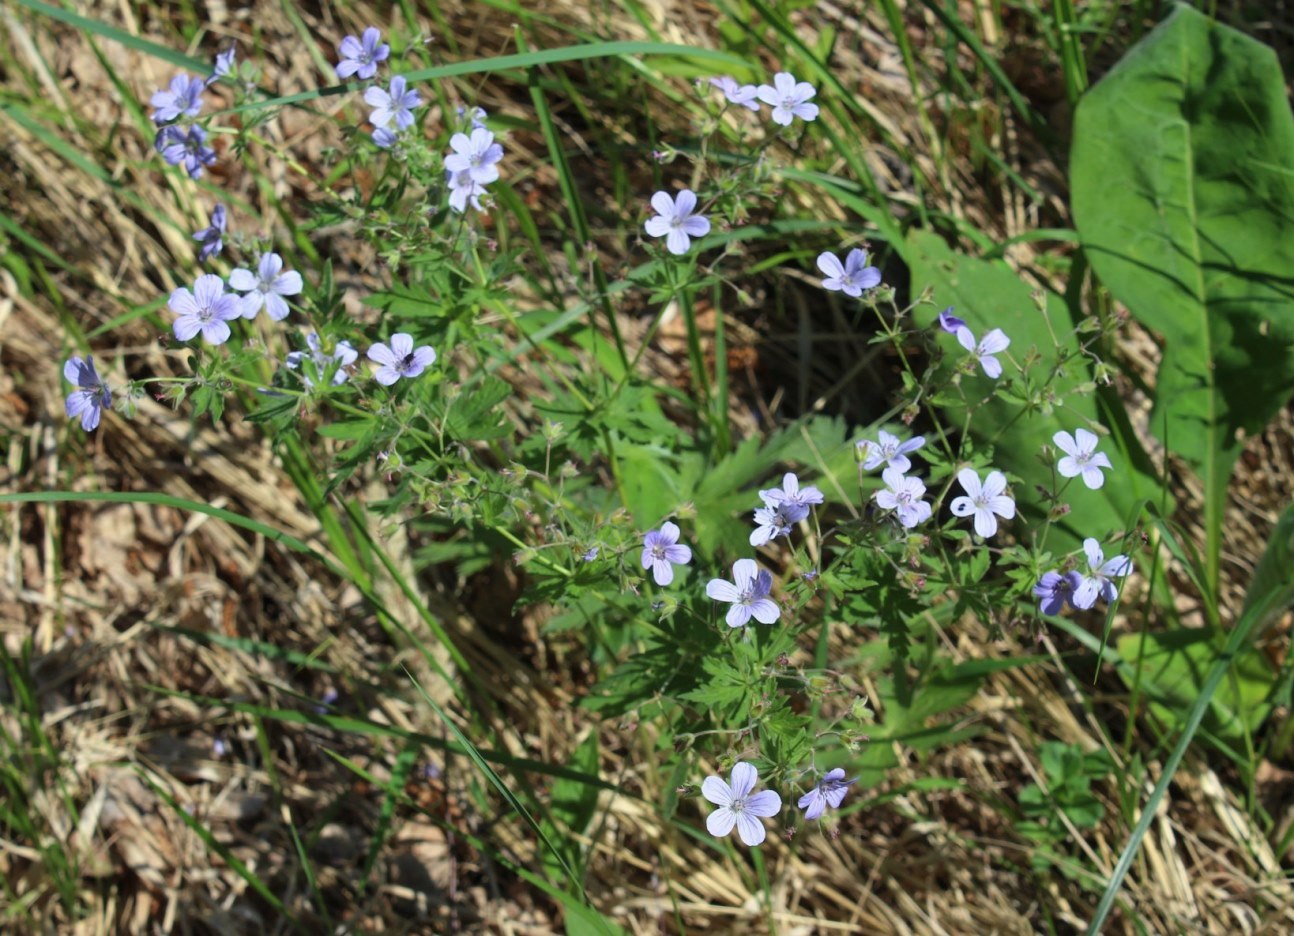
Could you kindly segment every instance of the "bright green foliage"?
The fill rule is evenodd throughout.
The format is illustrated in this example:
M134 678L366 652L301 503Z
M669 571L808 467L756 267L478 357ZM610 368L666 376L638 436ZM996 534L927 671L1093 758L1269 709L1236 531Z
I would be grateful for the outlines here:
M1023 819L1016 825L1016 831L1039 844L1030 861L1039 871L1054 865L1064 873L1071 868L1058 849L1071 835L1065 823L1079 830L1095 828L1104 816L1104 805L1092 792L1092 783L1109 775L1115 765L1106 750L1086 754L1078 745L1049 741L1041 744L1040 757L1045 785L1029 784L1019 793L1019 805Z

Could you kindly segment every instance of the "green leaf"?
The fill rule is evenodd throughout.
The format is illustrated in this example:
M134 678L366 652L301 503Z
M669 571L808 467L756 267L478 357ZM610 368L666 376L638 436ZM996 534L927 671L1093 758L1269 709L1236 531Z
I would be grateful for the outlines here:
M1076 111L1071 165L1074 217L1086 252L1097 275L1140 322L1164 337L1152 429L1199 472L1204 482L1210 589L1216 594L1225 489L1245 436L1259 432L1294 392L1294 128L1280 65L1273 50L1182 5L1128 53L1118 66L1084 96Z

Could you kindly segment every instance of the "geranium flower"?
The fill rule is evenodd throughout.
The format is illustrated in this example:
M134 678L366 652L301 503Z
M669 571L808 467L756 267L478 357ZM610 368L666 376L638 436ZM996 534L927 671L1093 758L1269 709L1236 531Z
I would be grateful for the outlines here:
M758 771L752 764L743 761L734 765L729 783L718 776L710 776L703 781L702 794L705 799L719 807L707 817L706 825L709 832L719 838L727 836L735 826L742 842L749 847L759 846L765 839L766 831L759 819L775 816L781 810L781 798L777 792L769 790L753 792L758 779Z
M816 95L816 90L808 82L797 82L792 74L780 71L774 77L773 85L760 85L757 91L759 100L773 107L771 120L780 125L787 126L791 124L795 116L807 121L813 121L818 114L818 106L808 102Z
M780 617L780 606L769 597L772 585L771 574L766 570L760 570L753 559L739 559L733 565L733 582L715 578L707 584L706 593L711 599L733 604L726 614L726 621L729 627L734 628L745 626L752 616L761 623L772 624Z
M697 196L689 189L684 189L672 200L666 191L656 192L651 199L651 205L658 215L645 222L645 230L651 237L666 237L667 248L671 254L683 255L690 249L691 237L702 237L710 231L710 221L703 216L693 213L697 204Z
M848 254L843 265L834 253L824 252L817 257L817 266L827 278L822 281L823 288L833 291L842 291L846 295L852 297L860 297L864 291L875 287L881 283L881 273L877 267L867 265L867 252L860 248L854 248Z
M97 373L92 356L88 355L83 359L78 356L71 357L64 365L64 378L76 388L67 395L65 402L65 411L68 418L79 418L82 428L87 431L92 431L100 424L102 410L111 409L112 399L110 390Z
M1002 366L995 356L1009 346L1010 340L1000 329L994 328L978 342L969 328L963 325L955 331L957 340L981 366L985 374L991 378L996 379L1002 374Z
M656 585L664 587L671 584L674 576L672 564L688 564L692 557L691 549L685 545L678 545L680 530L678 526L672 522L666 521L660 529L650 531L644 535L641 561L643 570L651 568Z
M840 807L849 787L857 781L857 777L845 781L845 771L841 768L836 768L824 775L815 787L798 800L797 805L805 811L804 816L805 820L817 820L828 806L835 809Z
M380 42L381 34L377 28L369 27L364 30L361 40L352 35L346 36L340 44L339 51L342 58L336 67L337 76L344 79L357 74L359 78L366 80L373 78L376 73L378 64L389 57L390 49L388 45Z
M951 512L958 517L974 516L975 532L982 537L989 538L997 532L997 516L1010 520L1015 514L1015 505L1013 499L1004 493L1007 484L1005 476L1000 471L991 471L982 483L974 470L968 468L960 471L956 477L967 495L955 498L950 505Z
M1086 538L1083 545L1088 563L1088 572L1081 576L1081 582L1075 590L1072 601L1074 606L1081 609L1091 609L1099 596L1107 603L1112 603L1118 598L1118 590L1112 579L1125 577L1133 571L1133 562L1126 555L1119 555L1104 561L1103 552L1097 540L1093 538Z
M1112 469L1112 465L1107 455L1094 451L1100 440L1094 433L1079 427L1073 435L1064 431L1057 432L1053 437L1053 442L1067 455L1059 460L1056 468L1063 478L1071 478L1081 475L1084 484L1090 489L1100 489L1105 481L1102 469Z
M422 346L415 349L412 337L404 332L391 335L389 346L380 342L368 348L366 357L381 366L374 372L374 377L381 385L388 386L392 385L402 378L413 378L418 376L436 360L436 352L429 346Z

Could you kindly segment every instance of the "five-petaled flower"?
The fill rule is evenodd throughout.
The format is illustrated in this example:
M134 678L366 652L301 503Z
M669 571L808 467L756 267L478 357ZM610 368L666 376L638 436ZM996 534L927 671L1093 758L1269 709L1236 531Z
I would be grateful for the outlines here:
M860 248L854 248L849 252L843 264L836 255L830 252L822 252L817 259L817 267L827 278L822 281L822 286L829 291L842 291L846 295L852 297L860 297L864 291L875 287L881 283L881 272L877 267L867 265L867 252Z
M338 341L330 356L323 351L321 339L316 332L310 332L305 336L309 352L299 351L290 352L286 357L286 364L289 369L297 370L308 357L313 364L316 376L323 376L331 362L337 362L336 370L332 377L331 384L337 386L347 381L349 375L346 369L358 359L358 352L347 340ZM307 388L313 388L314 382L310 374L302 370L302 380Z
M66 396L65 409L68 418L80 418L82 429L92 432L99 424L103 409L111 409L112 401L110 390L97 373L92 356L88 355L83 359L78 356L71 357L64 365L64 378L76 387Z
M822 504L825 500L822 492L815 486L800 487L797 475L791 471L784 474L782 487L759 491L759 496L767 506L789 505L806 508L810 505ZM803 517L795 517L795 523Z
M223 248L223 236L227 227L226 210L224 204L217 204L211 213L209 226L196 232L191 237L201 245L198 256L200 262L204 262L214 256L218 256Z
M923 447L925 441L923 436L916 436L906 441L900 441L898 437L881 429L878 433L878 441L862 440L856 444L862 452L864 470L874 470L883 464L890 468L896 469L901 475L905 473L911 468L911 462L907 455Z
M1000 471L991 471L981 483L978 473L968 467L958 473L957 480L967 494L954 498L950 505L951 512L958 517L974 516L975 532L982 537L989 538L997 532L997 516L1010 520L1015 514L1015 504L1012 498L1004 493L1007 483L1006 477Z
M792 74L780 71L774 77L773 85L760 85L757 91L758 99L772 107L772 120L779 125L787 126L791 124L795 116L807 121L813 121L818 114L818 106L808 102L816 95L816 90L807 82L797 82Z
M1112 469L1112 464L1106 454L1095 451L1100 440L1094 433L1079 427L1073 435L1064 431L1058 431L1053 437L1054 442L1066 455L1058 461L1057 469L1063 478L1072 478L1080 475L1088 489L1100 489L1105 481L1101 468Z
M939 325L944 332L956 335L959 329L967 327L966 321L952 314L954 306L950 306L938 314L938 321Z
M192 291L182 287L174 291L169 298L168 307L179 316L173 324L173 332L179 341L189 341L200 332L207 343L219 346L229 339L231 333L228 322L239 317L239 299L235 294L225 292L225 282L216 274L205 274L197 278Z
M448 203L451 209L458 213L464 213L469 202L475 210L482 210L480 197L486 193L485 187L477 181L473 180L470 173L466 171L459 172L447 172L449 195Z
M390 339L390 346L379 342L369 348L366 355L369 360L380 365L374 373L374 377L381 385L388 386L393 385L401 378L413 378L418 376L437 359L433 348L429 346L422 346L415 349L412 337L406 333L394 333Z
M715 578L707 584L706 593L711 599L733 604L726 614L726 621L729 627L734 628L745 626L753 616L759 623L772 624L780 617L780 606L769 597L772 585L772 578L768 570L760 570L753 559L738 559L733 566L733 582Z
M647 532L644 537L641 557L642 569L651 569L656 584L663 587L671 584L674 576L672 564L685 565L691 561L692 553L688 546L678 544L680 528L672 522L666 521L660 529Z
M1050 615L1059 615L1067 604L1074 605L1074 596L1081 583L1081 576L1076 572L1061 573L1056 571L1047 571L1034 586L1032 592L1034 596L1039 599L1042 613Z
M741 85L731 76L710 77L709 84L722 91L728 102L745 107L758 113L760 107L758 99L758 88L751 84Z
M761 844L766 836L765 828L759 819L773 817L781 810L781 798L777 792L770 790L753 792L758 779L758 771L752 764L743 761L734 765L729 783L718 776L707 777L702 783L702 794L705 799L719 807L707 816L707 830L716 837L726 837L736 826L740 840L750 848Z
M923 500L926 490L924 483L919 478L904 476L898 468L890 466L882 472L882 479L888 489L878 490L873 496L880 508L895 511L901 525L908 530L929 519L932 512L931 505Z
M229 283L234 290L245 293L240 300L240 313L244 318L252 319L264 308L272 320L279 321L287 317L290 311L288 304L283 297L297 295L303 290L303 281L301 275L295 271L282 272L283 260L277 253L267 252L259 258L256 275L246 268L235 269L230 276Z
M389 45L380 42L381 36L380 31L374 27L367 27L362 34L362 40L352 35L345 36L338 48L342 59L336 67L337 76L344 79L354 75L364 80L371 79L376 73L378 64L388 58L390 51Z
M702 237L710 231L710 222L706 217L694 213L697 203L697 196L689 189L684 189L672 200L666 191L656 192L651 199L651 205L658 215L645 222L645 230L651 237L666 237L667 248L671 254L682 255L689 250L692 237Z
M1107 603L1113 603L1118 597L1118 590L1112 579L1126 577L1133 569L1132 561L1126 556L1121 554L1108 560L1104 559L1103 552L1097 540L1093 538L1085 538L1083 545L1088 563L1088 572L1081 576L1081 582L1074 592L1072 603L1076 608L1089 609L1095 604L1098 596Z
M762 546L778 536L789 536L793 525L808 516L809 508L806 504L787 502L773 504L766 501L768 506L756 509L754 513L756 528L749 536L750 546Z
M156 91L149 101L156 110L150 117L157 124L165 124L178 119L182 116L193 118L199 114L203 105L201 97L206 85L203 79L183 73L173 76L168 89Z
M857 777L847 780L845 772L842 768L835 768L823 776L815 787L798 800L797 805L805 811L804 820L817 820L828 806L835 809L840 807L849 787L857 781Z
M494 134L485 128L475 128L471 134L457 133L451 137L450 146L453 152L444 159L445 168L455 174L466 173L473 182L484 185L499 179L497 164L504 154L502 145L495 141Z
M977 342L973 333L969 328L963 325L956 330L956 339L971 355L974 360L978 361L987 377L995 379L1001 376L1002 366L995 356L1005 350L1010 345L1010 339L998 328L993 329Z
M206 145L207 132L197 125L190 126L186 129L173 125L165 127L159 132L155 146L169 165L183 165L191 178L198 179L203 175L205 166L212 165L216 160L215 150Z
M412 126L414 122L413 108L422 104L421 99L416 89L408 89L406 78L398 75L392 78L388 90L375 86L365 90L364 101L374 108L370 116L370 122L377 128L389 127L394 122L396 129L403 130Z

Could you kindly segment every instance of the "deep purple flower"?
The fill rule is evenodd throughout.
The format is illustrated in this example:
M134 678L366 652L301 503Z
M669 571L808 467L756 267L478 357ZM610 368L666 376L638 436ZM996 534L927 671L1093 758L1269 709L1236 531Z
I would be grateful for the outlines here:
M1040 600L1041 613L1051 615L1061 614L1066 604L1073 605L1074 595L1081 584L1082 578L1075 570L1064 574L1054 571L1049 571L1044 574L1032 590L1033 595Z
M804 816L805 820L816 820L821 816L826 807L839 808L850 786L858 781L858 777L849 780L845 780L845 771L841 768L836 768L824 775L815 787L799 799L797 805L805 811Z
M212 73L206 80L205 85L209 86L223 77L230 75L234 69L236 57L236 47L232 46L225 51L217 54Z
M346 36L340 44L339 51L342 59L335 68L338 77L345 79L357 74L360 79L367 80L373 78L377 70L377 64L387 59L390 53L389 45L380 42L381 34L377 28L369 27L364 30L361 40L352 35Z
M1053 442L1067 455L1059 460L1057 468L1062 477L1071 478L1081 475L1084 483L1089 489L1098 489L1103 486L1104 476L1101 469L1112 469L1112 465L1107 455L1094 451L1100 440L1094 433L1079 427L1073 435L1064 431L1057 432L1053 437Z
M64 378L76 388L66 396L65 411L68 418L79 417L83 430L92 431L99 425L103 409L111 409L112 401L111 393L105 382L98 376L91 354L83 358L75 355L64 364Z
M702 215L693 213L697 204L697 196L689 189L684 189L672 200L666 191L656 192L651 199L651 205L658 215L645 222L645 230L651 237L666 237L667 248L671 254L683 255L690 249L691 237L700 237L710 232L710 221Z
M758 97L758 89L753 84L741 85L731 76L710 77L709 84L723 92L726 99L731 103L748 108L752 111L758 112L760 108Z
M943 331L952 334L956 334L959 329L967 327L966 322L960 318L952 314L953 306L949 306L939 314L938 319L939 324Z
M774 76L773 86L760 85L757 91L758 99L773 107L772 116L773 122L788 127L797 116L806 121L813 121L818 114L818 106L808 102L816 95L816 90L806 82L797 82L792 74L781 71Z
M781 808L781 798L777 792L770 790L753 793L758 777L757 769L749 762L739 762L733 766L730 783L717 776L706 777L702 785L702 794L705 799L719 807L707 817L707 830L717 838L726 837L736 825L740 840L749 847L757 846L765 840L766 830L758 819L776 816Z
M480 197L486 193L484 186L472 179L470 173L465 172L447 172L447 176L449 191L449 206L457 213L464 213L469 202L477 211L482 210Z
M370 122L376 127L389 127L393 120L396 128L400 130L408 129L414 122L413 108L422 104L417 90L407 88L407 80L402 76L397 75L392 78L388 90L375 86L365 90L364 99L374 109L370 116Z
M772 624L780 617L780 606L769 597L772 585L772 578L768 570L760 570L753 559L740 559L735 562L733 568L733 582L716 578L707 583L706 593L711 599L733 604L725 616L728 627L735 628L745 626L752 616L761 623Z
M754 511L756 528L749 536L750 545L759 547L780 536L789 536L794 525L808 516L809 506L791 503L780 503L775 506L765 506Z
M849 297L860 297L864 291L875 287L881 283L881 274L878 268L867 265L867 252L860 248L854 248L848 254L843 265L836 255L829 252L822 252L817 259L817 266L827 278L822 281L823 288L833 291L842 291Z
M1000 471L991 471L982 483L977 472L967 467L958 473L957 479L967 494L954 498L950 505L951 512L958 517L974 516L975 532L982 537L989 538L997 532L997 516L1010 520L1015 514L1015 504L1012 498L1004 493L1007 482L1005 476Z
M204 274L196 280L192 293L186 288L180 288L174 291L169 298L168 307L179 316L173 324L173 332L179 341L189 341L200 332L207 343L218 346L229 339L231 333L228 321L235 319L240 315L238 297L231 293L226 293L224 281L216 274Z
M315 374L322 376L332 361L337 362L337 368L331 380L332 385L337 386L347 381L349 375L346 369L358 359L358 353L348 341L342 340L337 342L331 355L327 354L323 351L321 340L316 332L311 332L306 335L308 352L298 351L290 352L286 357L286 364L289 369L297 370L308 355L315 367ZM313 388L313 379L303 371L302 380L307 388Z
M905 476L896 467L887 467L882 473L882 480L887 485L886 489L878 490L873 496L879 506L883 509L895 511L900 523L904 528L911 529L928 519L932 512L931 505L923 500L926 490L924 483L918 478Z
M157 124L166 124L183 116L193 118L200 113L202 106L201 97L206 85L203 79L183 73L173 76L168 89L154 92L149 103L156 109L150 118Z
M391 336L389 346L379 342L369 348L366 355L369 360L380 365L374 373L375 379L384 386L394 385L400 378L413 378L418 376L436 360L436 352L429 346L422 346L415 349L412 337L406 333L396 333Z
M906 456L924 446L924 436L916 436L901 443L899 438L884 430L879 430L878 441L864 440L857 443L862 452L864 470L874 470L883 464L896 470L902 475L911 468L911 460Z
M279 321L287 317L291 309L283 297L298 295L303 290L303 279L297 271L282 272L283 260L277 253L268 252L259 257L257 275L244 268L235 269L230 276L229 285L235 290L246 294L240 298L240 313L244 318L253 319L264 307L272 320Z
M1002 366L995 356L1009 346L1010 340L1000 329L994 328L977 343L974 335L968 327L962 326L956 330L956 336L958 341L982 367L985 374L991 378L996 379L1002 374Z
M681 530L676 524L666 521L658 531L652 530L644 535L641 558L642 568L652 570L654 580L658 586L667 586L672 583L674 574L672 564L687 565L692 557L692 550L684 545L677 545Z
M192 238L201 244L199 252L199 261L204 262L214 256L218 256L223 248L223 235L226 230L226 207L222 204L217 204L210 215L210 226L194 233Z
M1125 577L1133 571L1133 564L1127 556L1121 554L1104 561L1103 552L1097 540L1093 538L1086 538L1083 545L1088 563L1088 572L1081 576L1081 582L1074 592L1072 602L1075 607L1082 609L1090 609L1099 597L1107 603L1113 603L1118 597L1118 590L1112 579Z
M469 136L462 133L456 133L451 137L450 146L453 152L444 159L444 167L452 173L467 173L471 180L482 185L498 180L499 176L497 164L504 154L501 144L497 143L492 132L483 128L475 128Z
M805 508L804 514L807 515L809 505L823 504L824 500L822 492L814 486L800 487L797 475L788 471L783 478L783 488L777 489L760 490L759 495L766 505L772 507L783 504ZM795 518L795 522L804 517L802 515Z
M183 165L192 179L199 179L203 174L205 166L212 165L216 160L215 150L205 145L207 133L200 127L195 125L188 127L187 132L178 127L166 127L159 135L156 144L166 162L171 165Z

